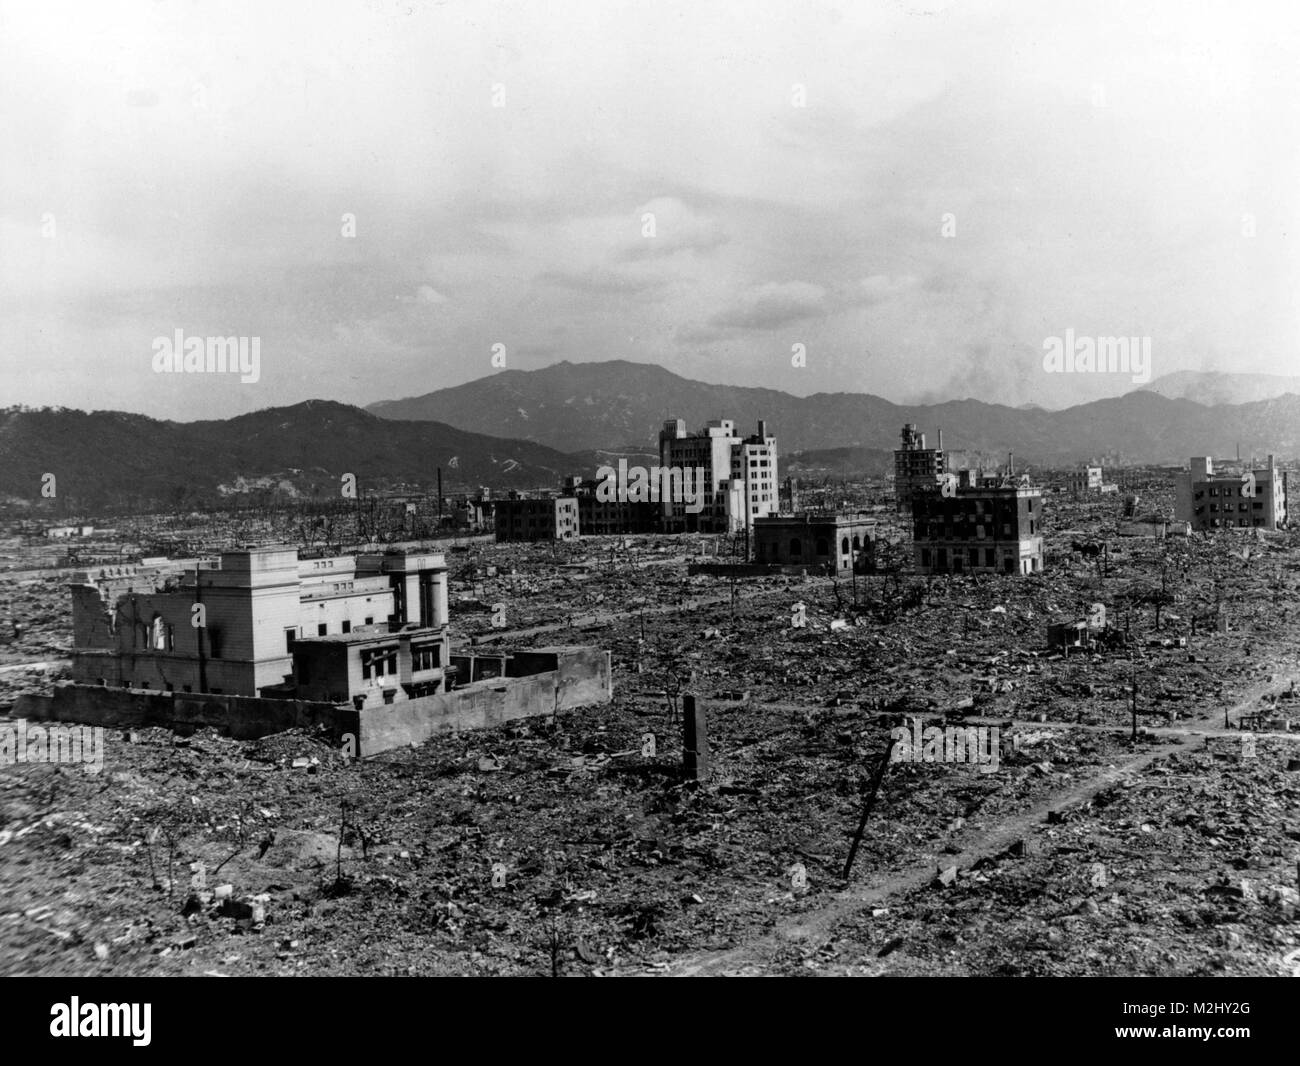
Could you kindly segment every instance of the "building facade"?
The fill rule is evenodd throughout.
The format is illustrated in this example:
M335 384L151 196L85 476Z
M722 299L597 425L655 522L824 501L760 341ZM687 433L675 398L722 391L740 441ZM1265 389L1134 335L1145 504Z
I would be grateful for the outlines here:
M910 512L914 498L918 493L936 490L940 479L947 471L945 456L942 445L942 431L940 431L937 449L926 448L926 435L918 432L915 424L909 423L902 428L900 436L901 447L895 450L894 487L896 506L900 512Z
M1042 499L1040 490L1029 486L1027 478L978 478L963 470L943 491L916 493L913 498L913 536L915 569L921 574L966 573L1028 574L1041 572L1043 564Z
M1265 467L1239 473L1215 473L1211 457L1192 457L1189 471L1177 476L1175 486L1175 513L1177 518L1188 523L1193 531L1211 531L1235 528L1260 528L1274 530L1284 527L1288 519L1287 502L1288 482L1287 473L1277 469L1274 456L1269 454Z

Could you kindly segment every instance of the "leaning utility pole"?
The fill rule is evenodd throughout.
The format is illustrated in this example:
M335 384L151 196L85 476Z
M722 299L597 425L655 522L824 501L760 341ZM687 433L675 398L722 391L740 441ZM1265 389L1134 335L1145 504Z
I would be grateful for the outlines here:
M847 881L861 841L869 815L874 805L879 788L895 747L899 742L898 737L891 737L890 742L877 766L845 866L843 877Z

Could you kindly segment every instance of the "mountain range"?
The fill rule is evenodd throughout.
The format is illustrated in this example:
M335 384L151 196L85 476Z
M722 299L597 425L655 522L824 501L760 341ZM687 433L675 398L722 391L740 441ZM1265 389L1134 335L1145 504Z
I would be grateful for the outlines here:
M710 419L730 417L745 434L754 433L758 419L766 419L782 453L849 447L892 451L904 423L916 423L933 447L941 428L948 449L1003 455L1009 451L1039 465L1065 465L1106 458L1115 463L1185 463L1192 454L1230 455L1236 452L1290 456L1300 453L1300 395L1285 394L1241 404L1203 404L1184 396L1170 397L1150 388L1056 411L1006 406L968 399L929 405L901 405L870 394L820 393L802 398L767 388L718 385L689 380L654 365L614 361L577 364L562 362L533 371L511 370L416 397L373 404L366 409L388 419L430 419L501 436L535 441L555 448L653 448L664 420L682 417L691 431ZM1195 378L1180 376L1173 386L1183 393L1194 391ZM1220 392L1231 384L1216 376L1209 385Z
M940 428L948 451L993 458L1013 451L1019 465L1067 467L1086 462L1184 465L1191 455L1300 456L1300 395L1290 393L1238 404L1205 404L1150 388L1057 411L960 400L931 405L900 405L870 394L837 393L798 397L772 389L716 385L686 379L656 366L626 362L562 363L534 371L509 370L465 384L364 409L319 399L225 419L182 423L121 412L12 408L0 412L0 501L40 501L44 474L55 473L57 497L65 508L192 506L240 493L272 490L280 496L337 499L343 474L356 474L359 494L390 488L432 489L441 466L447 495L488 485L495 489L555 487L564 474L593 475L598 467L625 455L631 463L654 463L658 431L668 418L682 418L692 431L711 419L732 418L746 435L764 418L777 439L783 470L847 477L887 469L902 425L913 421L936 444ZM1232 391L1239 384L1213 376L1203 384L1212 392ZM1196 393L1196 378L1177 378L1169 390Z
M316 399L288 407L266 409L229 419L183 423L157 420L136 414L58 409L0 411L0 499L40 500L44 474L54 473L54 496L79 509L102 507L190 506L219 500L241 482L257 479L292 497L339 498L343 474L355 474L358 495L399 485L434 487L437 467L441 466L446 494L487 485L502 489L555 485L563 474L596 468L604 459L596 453L565 454L534 442L497 439L434 422L389 422L354 406Z

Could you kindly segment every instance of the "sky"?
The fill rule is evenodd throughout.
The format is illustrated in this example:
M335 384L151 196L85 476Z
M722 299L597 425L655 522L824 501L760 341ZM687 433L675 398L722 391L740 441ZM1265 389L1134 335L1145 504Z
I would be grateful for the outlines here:
M125 410L188 421L320 398L362 404L423 393L511 369L618 359L655 364L692 379L794 392L870 392L904 404L969 398L1056 408L1122 393L1175 370L1298 374L1299 5L1267 2L948 2L944 0L541 2L338 0L326 2L0 1L0 403ZM181 335L256 339L257 375L156 370L159 342ZM1135 337L1151 363L1121 372L1053 372L1044 352L1068 331L1071 338Z

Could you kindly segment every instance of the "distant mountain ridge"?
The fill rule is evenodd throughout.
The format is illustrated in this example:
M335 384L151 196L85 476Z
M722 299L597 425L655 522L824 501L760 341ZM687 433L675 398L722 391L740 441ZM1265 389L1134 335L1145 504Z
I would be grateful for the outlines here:
M1142 387L1142 391L1154 392L1171 399L1187 399L1210 406L1240 404L1280 397L1289 393L1300 395L1300 376L1290 376L1263 374L1190 371L1179 371L1159 377Z
M116 411L0 410L0 497L40 500L43 474L54 473L56 498L72 499L77 507L189 505L220 499L222 488L266 478L283 485L282 495L339 498L342 474L355 474L359 496L398 483L434 487L438 465L443 468L444 492L487 485L497 488L555 486L564 474L593 471L604 459L595 453L565 454L533 442L496 439L433 422L392 422L339 402L315 400L220 420L179 423Z
M917 423L933 447L941 428L948 449L997 454L1012 452L1030 463L1065 466L1105 457L1133 463L1184 463L1193 454L1274 453L1280 457L1300 455L1300 395L1285 395L1235 406L1207 405L1146 390L1054 411L965 400L929 405L900 405L870 394L823 393L801 398L772 389L718 385L689 380L657 366L622 361L576 364L562 362L534 371L510 370L417 397L371 404L367 409L385 418L419 420L428 418L495 435L530 440L556 448L610 449L630 446L653 450L663 420L683 417L692 431L711 418L732 418L745 433L754 432L758 418L766 419L782 453L855 447L892 451L903 423Z

